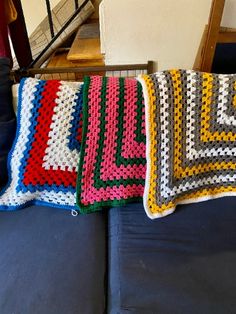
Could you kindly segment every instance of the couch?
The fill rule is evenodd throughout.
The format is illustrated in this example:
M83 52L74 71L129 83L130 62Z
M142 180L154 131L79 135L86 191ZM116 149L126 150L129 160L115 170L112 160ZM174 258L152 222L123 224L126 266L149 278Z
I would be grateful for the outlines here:
M179 206L173 215L152 221L145 214L142 203L134 203L120 207L107 209L96 213L74 217L66 210L54 208L35 206L12 212L0 212L0 314L98 314L102 313L119 314L188 314L208 314L236 313L236 198L229 197L200 203ZM9 64L7 59L1 59L0 87L0 185L3 187L7 180L6 159L14 137L15 127L15 118L11 102L10 83L8 79Z

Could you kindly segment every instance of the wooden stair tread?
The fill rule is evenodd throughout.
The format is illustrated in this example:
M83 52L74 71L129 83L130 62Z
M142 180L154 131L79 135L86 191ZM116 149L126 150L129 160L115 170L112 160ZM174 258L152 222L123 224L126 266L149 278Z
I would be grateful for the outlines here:
M100 41L99 24L97 20L84 24L79 28L67 57L67 60L74 62L92 60L98 60L99 63L100 61L100 65L104 65L103 59L103 55L101 53L100 45Z
M94 59L95 60L103 60L103 57L100 50L100 39L96 38L92 38L94 39L77 39L76 43L74 42L67 57L68 60L71 61L90 60Z
M82 61L74 62L67 60L67 56L69 49L58 49L51 57L49 62L46 67L49 68L73 68L80 67L78 68L89 67L94 67L103 66L104 64L103 62L95 60ZM56 73L54 74L46 74L42 75L42 79L49 79L66 80L70 80L75 81L73 80L82 81L85 74L81 73L62 73L58 74ZM103 71L95 73L99 75L105 75L105 71ZM86 75L93 75L94 73L92 72L87 72Z
M47 68L62 67L83 67L98 66L102 66L105 64L99 60L92 60L82 61L72 62L67 59L68 52L69 48L66 52L66 50L61 50L56 51L52 57L50 59L49 63L47 64Z

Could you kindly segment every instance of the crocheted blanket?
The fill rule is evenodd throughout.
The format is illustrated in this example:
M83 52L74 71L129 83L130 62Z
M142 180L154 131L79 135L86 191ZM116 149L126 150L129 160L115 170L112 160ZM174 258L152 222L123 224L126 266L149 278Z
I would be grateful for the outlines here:
M142 199L144 188L146 164L145 155L145 124L143 94L141 85L137 80L128 78L105 78L95 76L84 80L83 124L83 136L81 148L81 155L78 173L77 196L77 204L82 212L91 212L105 206L114 206Z
M79 155L82 125L81 124L82 96L83 92L81 83L72 83L54 80L50 81L37 80L32 78L22 79L19 90L17 133L15 141L8 160L8 169L10 179L7 186L0 195L0 209L11 210L24 207L30 204L40 204L71 209L76 208L75 204L76 200L76 188L77 166Z
M149 217L154 218L164 216L173 212L177 204L201 201L236 194L236 177L235 173L236 163L236 75L219 75L179 70L173 70L156 73L152 75L145 75L140 78L145 94L146 129L147 137L147 170L144 197L144 207Z

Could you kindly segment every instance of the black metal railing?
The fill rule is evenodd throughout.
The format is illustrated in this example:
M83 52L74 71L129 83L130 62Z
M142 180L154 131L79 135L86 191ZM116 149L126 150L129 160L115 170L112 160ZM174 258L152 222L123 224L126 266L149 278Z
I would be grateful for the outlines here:
M75 10L78 9L79 6L78 1L79 0L75 0Z
M51 9L50 0L45 0L46 4L48 18L51 36L51 39L47 46L43 49L37 57L33 60L29 66L29 68L32 68L43 56L50 48L53 44L58 38L67 28L71 23L77 16L81 11L87 4L90 0L84 0L82 4L80 6L78 0L75 0L75 11L59 31L55 34L53 24L53 18L51 13Z
M51 36L52 39L54 37L54 33L53 20L51 12L51 7L50 0L45 0L46 2L47 13L48 17L49 24Z

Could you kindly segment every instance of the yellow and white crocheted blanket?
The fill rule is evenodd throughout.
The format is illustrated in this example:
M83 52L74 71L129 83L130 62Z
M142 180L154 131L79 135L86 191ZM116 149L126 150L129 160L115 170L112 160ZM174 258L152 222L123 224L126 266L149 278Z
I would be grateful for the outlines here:
M142 75L139 79L143 86L145 98L147 144L146 148L147 168L144 198L144 205L146 212L150 218L162 217L171 213L175 210L177 204L181 204L202 201L236 194L236 75L221 75L181 70L162 71L151 75Z

